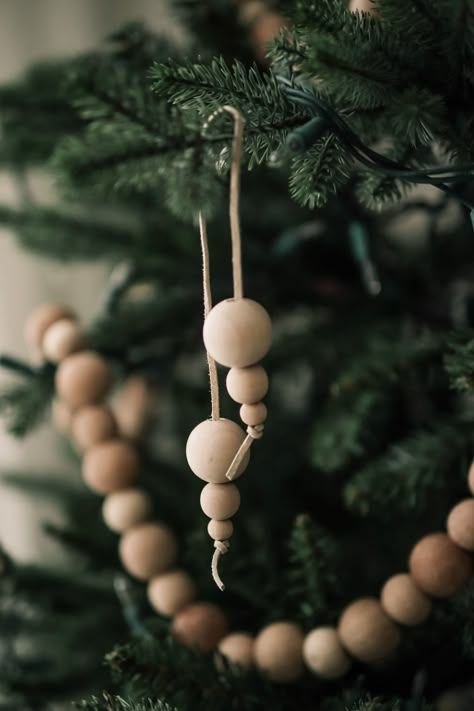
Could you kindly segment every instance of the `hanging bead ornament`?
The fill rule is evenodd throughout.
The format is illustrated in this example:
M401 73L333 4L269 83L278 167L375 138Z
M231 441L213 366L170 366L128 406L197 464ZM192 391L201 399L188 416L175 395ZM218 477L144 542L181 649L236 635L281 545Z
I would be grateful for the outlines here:
M186 448L187 461L194 474L208 483L201 493L201 508L211 520L207 529L215 547L211 567L213 578L220 589L225 590L218 571L219 556L228 552L233 528L230 518L238 511L241 496L232 481L244 472L248 465L252 443L263 436L267 410L262 400L268 389L268 375L258 363L268 352L272 338L272 323L267 311L257 302L243 296L240 219L239 215L240 173L243 139L243 117L234 107L225 106L212 114L205 125L203 131L217 115L227 110L234 117L234 126L229 205L232 251L233 283L234 297L220 302L212 308L208 245L206 227L202 213L199 217L203 267L204 313L203 339L207 354L211 391L211 419L198 424L189 436ZM247 427L246 432L236 423L220 417L218 377L216 363L230 368L226 382L230 397L241 404L240 417Z

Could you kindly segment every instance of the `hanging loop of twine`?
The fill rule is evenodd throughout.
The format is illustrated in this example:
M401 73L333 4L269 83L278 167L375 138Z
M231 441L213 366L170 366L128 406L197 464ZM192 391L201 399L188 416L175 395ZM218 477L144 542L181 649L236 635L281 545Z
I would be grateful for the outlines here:
M264 429L264 424L252 426L247 426L247 435L237 452L226 473L226 477L230 482L234 479L238 472L242 463L254 440L260 439L263 437Z
M225 590L225 586L219 574L218 566L219 564L220 556L226 554L229 550L231 544L227 541L222 541L216 540L214 543L215 550L213 556L211 564L211 568L212 576L216 584L222 592Z
M206 318L212 307L212 298L210 277L209 254L206 223L202 212L199 212L199 219L200 237L202 256L203 284L204 304L204 318ZM216 363L210 354L206 351L208 364L211 398L211 416L212 420L220 420L220 410L219 387Z

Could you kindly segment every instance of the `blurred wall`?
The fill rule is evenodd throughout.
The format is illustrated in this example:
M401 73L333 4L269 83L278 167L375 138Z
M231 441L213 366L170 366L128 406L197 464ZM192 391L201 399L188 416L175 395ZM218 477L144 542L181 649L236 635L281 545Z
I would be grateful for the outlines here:
M34 60L76 53L99 44L102 38L126 21L142 19L155 28L179 35L179 31L171 21L168 7L163 0L14 0L0 0L0 82L13 78ZM85 321L95 312L107 274L107 265L89 264L67 265L52 264L19 250L9 233L0 229L0 351L27 357L22 335L24 322L35 305L47 301L71 302ZM60 549L41 533L41 520L60 521L60 514L48 500L30 501L22 494L0 485L0 544L19 560L31 562L41 559L54 564L65 562ZM48 424L27 439L18 443L0 430L0 471L27 472L47 472L62 478L74 479L74 473L61 445L60 438ZM43 176L31 176L31 187L39 200L50 200L53 192ZM17 200L16 187L10 176L0 173L0 200ZM12 376L0 371L0 384Z

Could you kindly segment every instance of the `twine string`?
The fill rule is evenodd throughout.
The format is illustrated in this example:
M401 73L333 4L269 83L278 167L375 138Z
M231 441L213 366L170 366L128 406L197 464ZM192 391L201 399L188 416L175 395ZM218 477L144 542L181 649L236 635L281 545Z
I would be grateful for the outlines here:
M222 541L216 540L214 543L214 553L212 558L211 567L212 576L216 584L222 592L225 590L225 586L219 574L218 568L220 557L228 552L231 544L227 541Z
M263 437L264 429L264 424L252 426L247 426L247 435L237 452L226 473L226 477L230 482L234 479L238 472L245 456L249 450L254 441Z
M202 256L203 284L204 302L204 318L207 317L212 307L212 297L210 277L209 254L206 223L202 212L199 212L199 219L200 237ZM211 416L212 420L220 420L220 409L219 386L216 363L210 354L206 351L208 364L211 398Z

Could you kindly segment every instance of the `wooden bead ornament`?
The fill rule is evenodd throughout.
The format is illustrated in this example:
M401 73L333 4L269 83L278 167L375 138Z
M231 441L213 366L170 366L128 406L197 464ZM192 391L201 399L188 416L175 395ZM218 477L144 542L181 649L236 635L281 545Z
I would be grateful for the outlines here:
M243 404L239 412L241 420L246 424L250 426L255 426L263 424L267 417L267 409L263 401L255 404Z
M152 510L152 502L148 494L142 490L137 488L128 488L111 493L105 498L102 509L102 514L105 522L110 529L118 533L123 533L135 526L144 522L150 517Z
M355 658L366 663L372 663L381 661L392 655L400 643L400 633L399 629L386 613L376 598L361 598L348 606L343 612L338 624L338 635L345 649Z
M288 622L277 622L267 626L260 632L255 641L254 652L256 667L269 679L277 683L287 683L295 681L303 674L303 644L304 636L302 631L298 625Z
M108 391L112 380L111 370L106 360L99 355L91 351L82 351L66 357L58 366L55 378L57 394L70 408L74 409L99 402L104 398Z
M240 506L240 494L238 489L234 484L229 483L225 484L207 484L202 490L200 499L201 507L206 516L217 521L224 521L232 517L238 510Z
M137 453L134 447L123 440L116 439L97 443L86 451L83 461L82 470L84 481L95 493L106 494L130 487L137 481L139 470L139 461Z
M430 596L443 598L452 596L464 587L472 573L472 564L468 555L460 548L444 533L434 533L423 538L416 544L411 553L409 561L409 568L416 586Z
M233 532L233 524L231 520L220 521L212 519L208 525L208 533L211 538L215 540L224 541L228 540L232 536Z
M39 306L31 313L26 322L24 332L25 341L30 348L37 354L42 354L42 344L43 338L47 330L51 325L60 320L65 318L72 319L76 318L74 311L69 307L61 304L47 303Z
M55 363L61 362L65 358L83 348L85 344L85 337L83 332L76 320L64 318L54 322L46 331L42 340L42 350L43 354L48 361Z
M197 647L203 651L209 651L215 648L221 639L226 635L228 628L228 623L222 611L216 606L212 604L203 602L199 602L190 605L186 607L177 614L172 623L171 632L174 637L183 645L190 648Z
M474 552L474 499L467 499L458 503L450 512L447 521L447 529L450 539L458 546L470 552Z
M148 597L151 605L159 614L170 617L174 616L193 601L196 594L196 590L194 582L187 572L181 570L175 569L151 579L148 586Z
M251 405L260 402L266 395L268 391L269 385L268 375L263 367L259 365L254 365L246 368L231 368L227 374L226 383L227 391L231 398L237 403Z
M92 405L79 409L73 418L71 427L73 440L80 451L84 451L101 441L112 439L117 433L116 421L110 409L100 405Z
M205 481L216 483L223 483L228 481L226 474L245 439L245 433L237 423L224 418L203 421L194 428L188 438L186 448L186 457L189 465L194 474ZM240 476L245 470L248 465L250 454L249 451L240 464L236 477Z
M120 558L124 567L133 577L145 581L169 570L176 563L177 549L177 543L174 535L168 527L155 522L141 524L130 529L124 534L120 542L119 549Z
M309 669L314 673L324 679L332 680L344 676L351 667L351 662L350 658L344 649L335 628L326 626L314 629L305 637L303 645L303 659Z
M430 614L432 608L432 604L429 598L420 590L416 586L412 578L409 574L399 574L390 578L385 584L381 593L381 604L386 613L397 623L408 626L414 626L420 624L425 621Z
M243 667L251 667L254 662L254 639L250 634L243 632L234 632L224 637L219 643L217 648L220 653L226 657L230 663L239 665ZM216 663L219 667L219 662Z

